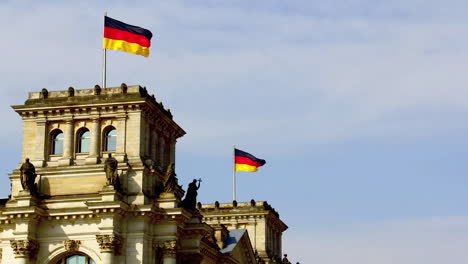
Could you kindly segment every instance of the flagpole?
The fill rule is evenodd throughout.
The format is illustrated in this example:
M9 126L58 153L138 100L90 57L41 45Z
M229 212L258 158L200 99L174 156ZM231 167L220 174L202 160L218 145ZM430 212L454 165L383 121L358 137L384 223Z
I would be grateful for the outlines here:
M236 172L235 155L235 145L233 145L233 201L237 200L236 199Z
M102 84L103 88L106 88L106 53L107 53L105 48L103 46L103 61L102 78ZM105 21L105 17L107 16L107 12L104 12L104 23Z

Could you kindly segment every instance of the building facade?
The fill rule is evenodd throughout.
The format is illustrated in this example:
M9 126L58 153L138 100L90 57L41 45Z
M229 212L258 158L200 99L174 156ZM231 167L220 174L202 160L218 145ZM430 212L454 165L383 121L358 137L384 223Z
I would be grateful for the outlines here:
M290 263L285 258L281 260L281 234L287 227L280 219L275 210L265 202L195 205L196 183L185 192L178 183L174 165L177 139L184 135L185 131L173 120L171 112L143 87L122 85L118 87L76 90L71 87L64 91L50 91L31 92L24 104L12 107L23 118L22 164L9 175L11 182L11 194L8 199L0 199L0 249L1 263L74 264L153 263Z

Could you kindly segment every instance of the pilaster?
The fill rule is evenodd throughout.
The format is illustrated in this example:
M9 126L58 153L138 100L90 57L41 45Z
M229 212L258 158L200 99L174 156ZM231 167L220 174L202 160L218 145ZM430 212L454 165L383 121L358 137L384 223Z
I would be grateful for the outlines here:
M93 118L92 121L91 134L90 145L90 149L89 156L86 158L85 163L88 164L96 164L99 162L100 142L101 135L100 129L101 127L99 118Z
M39 244L36 240L30 239L26 239L22 240L10 240L10 244L13 250L15 257L16 263L19 264L30 264L29 260L35 256L39 248Z
M110 264L114 263L114 255L115 255L119 254L122 243L122 239L118 235L112 234L108 234L110 235L96 235L96 239L99 245L100 250L103 264Z
M156 251L157 250L161 250L162 252L163 264L176 264L177 262L177 240L166 240L164 241L155 241L153 245Z
M117 123L116 127L117 131L117 137L116 154L115 152L114 158L116 158L118 162L125 162L126 160L126 141L127 133L126 129L127 125L127 117L125 116L120 116L116 118Z
M36 145L34 156L31 162L34 166L39 167L44 167L45 163L46 157L45 158L47 148L45 143L48 137L47 132L47 121L44 117L44 119L40 119L36 121L36 141L37 147Z
M62 158L58 161L59 166L67 166L71 165L72 159L73 148L74 128L73 130L74 125L74 121L71 119L65 121L64 142L63 149L63 154Z

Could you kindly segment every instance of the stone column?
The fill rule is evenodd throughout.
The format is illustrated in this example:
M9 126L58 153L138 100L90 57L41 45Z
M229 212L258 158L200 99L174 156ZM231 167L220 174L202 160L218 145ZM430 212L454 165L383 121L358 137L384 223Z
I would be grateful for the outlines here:
M31 163L37 167L42 167L45 165L46 141L48 139L47 130L47 123L46 119L36 120L36 125L37 129L36 134L36 150L34 154L34 156L31 160Z
M71 165L72 156L73 152L73 145L74 131L74 124L73 120L66 120L65 130L64 133L63 152L63 156L59 161L59 166L67 166Z
M120 162L124 162L126 157L126 125L127 119L124 115L123 117L118 117L116 121L117 121L116 130L117 128L117 138L116 151L114 157Z
M10 240L10 244L13 250L15 256L15 260L16 264L29 264L29 259L34 256L37 252L39 245L37 241L31 239L28 239L24 240Z
M96 235L96 238L100 248L102 263L105 264L110 264L114 263L114 254L115 254L119 253L121 245L121 239L119 236L115 235Z
M87 157L85 163L88 164L97 164L99 160L100 144L101 133L100 128L100 119L95 117L92 121L91 135L90 144L90 148L89 157Z
M177 241L175 240L169 240L167 241L157 241L154 243L154 247L158 250L162 250L163 264L176 264L177 262Z

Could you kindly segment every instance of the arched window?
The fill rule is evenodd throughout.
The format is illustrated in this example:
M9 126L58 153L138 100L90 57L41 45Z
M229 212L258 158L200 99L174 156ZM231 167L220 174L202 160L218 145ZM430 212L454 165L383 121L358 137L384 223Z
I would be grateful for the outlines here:
M64 136L62 131L57 129L51 135L51 154L56 155L62 154L63 152L63 142Z
M104 137L104 144L103 151L108 151L108 152L112 151L116 151L117 135L117 130L112 126L109 127L105 129Z
M90 144L90 134L89 130L85 128L86 129L82 129L78 134L78 138L77 151L79 153L85 153L89 152Z
M72 256L67 256L60 259L56 264L96 264L94 260L93 261L90 257L83 255L70 255Z

